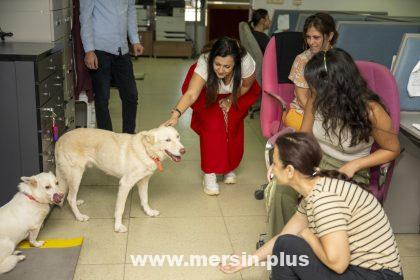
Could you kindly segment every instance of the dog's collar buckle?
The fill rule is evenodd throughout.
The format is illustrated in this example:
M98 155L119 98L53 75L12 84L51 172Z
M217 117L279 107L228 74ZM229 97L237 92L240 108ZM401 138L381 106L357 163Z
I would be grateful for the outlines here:
M24 192L22 192L27 198L34 201L39 203L33 196L28 194Z
M156 165L157 169L161 172L163 171L163 167L161 162L159 158L150 157L154 162Z

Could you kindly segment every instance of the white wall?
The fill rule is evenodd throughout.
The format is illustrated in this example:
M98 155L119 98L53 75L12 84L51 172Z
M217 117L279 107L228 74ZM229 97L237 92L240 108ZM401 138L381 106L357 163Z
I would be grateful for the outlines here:
M284 4L267 4L267 0L253 0L253 8L263 8L268 10L271 16L275 9L311 10L326 10L357 11L387 11L390 16L420 16L420 0L302 0L302 5L298 6L293 5L293 0L284 0Z

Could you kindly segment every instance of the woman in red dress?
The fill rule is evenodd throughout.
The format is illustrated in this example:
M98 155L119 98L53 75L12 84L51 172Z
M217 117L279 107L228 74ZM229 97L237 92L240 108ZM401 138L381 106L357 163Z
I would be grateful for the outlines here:
M204 51L200 56L197 62L190 67L182 88L183 96L172 111L170 119L164 124L174 126L184 111L191 107L193 111L191 127L200 137L201 167L204 173L203 185L205 193L209 195L219 195L219 189L216 174L224 174L224 184L236 184L236 176L234 171L239 165L243 155L244 137L244 125L243 121L247 114L250 106L259 98L260 88L255 79L255 62L237 40L228 37L224 37L217 40L212 46L209 52Z

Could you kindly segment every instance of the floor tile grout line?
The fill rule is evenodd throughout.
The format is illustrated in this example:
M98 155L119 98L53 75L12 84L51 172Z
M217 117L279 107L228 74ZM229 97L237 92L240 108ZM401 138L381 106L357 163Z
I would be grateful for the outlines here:
M258 217L267 217L264 215L242 214L244 215L219 215L221 216L213 215L193 216L179 216L159 217L155 217L152 219L189 219L210 218L220 218L222 217L231 218ZM150 217L142 216L144 217L130 216L128 217L123 217L123 219L150 219ZM89 221L92 220L92 221L97 220L112 220L115 218L111 217L95 218L90 217ZM69 218L51 218L48 220L59 221L57 220L66 221L71 221L75 219Z
M130 229L131 221L130 217L131 215L131 211L133 203L133 198L132 198L134 190L133 190L135 186L131 189L129 197L130 201L130 205L128 211L128 216L127 229L125 249L124 258L123 278L123 280L125 279L125 265L127 261L128 244L129 240Z
M259 132L255 130L255 128L253 126L249 125L249 126L256 136L258 141L264 146L266 144L261 137L264 137L261 135L259 135Z
M125 265L125 263L116 263L112 262L114 263L101 263L89 264L83 263L85 264L81 263L79 265L79 263L76 265L91 266L98 266L107 265L105 266L112 265Z
M218 205L222 215L223 221L228 237L232 252L234 252L234 248L230 233L226 222L220 202L220 199L218 195L217 199ZM243 280L243 278L242 273L239 273L241 280Z

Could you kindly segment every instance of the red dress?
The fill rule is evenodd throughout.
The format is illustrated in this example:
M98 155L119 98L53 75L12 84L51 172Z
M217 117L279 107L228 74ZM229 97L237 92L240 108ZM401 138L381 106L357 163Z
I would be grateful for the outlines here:
M191 123L191 128L200 136L201 167L204 173L210 173L225 174L237 168L241 161L244 149L244 124L243 120L247 116L250 106L258 100L261 90L257 82L255 80L249 91L239 98L237 106L232 105L228 113L227 127L224 119L224 115L219 105L218 101L228 95L219 93L217 101L206 108L205 101L206 87L202 90L199 97L191 107L193 111ZM182 90L183 95L187 91L189 83L194 73L196 64L192 64L183 83Z

